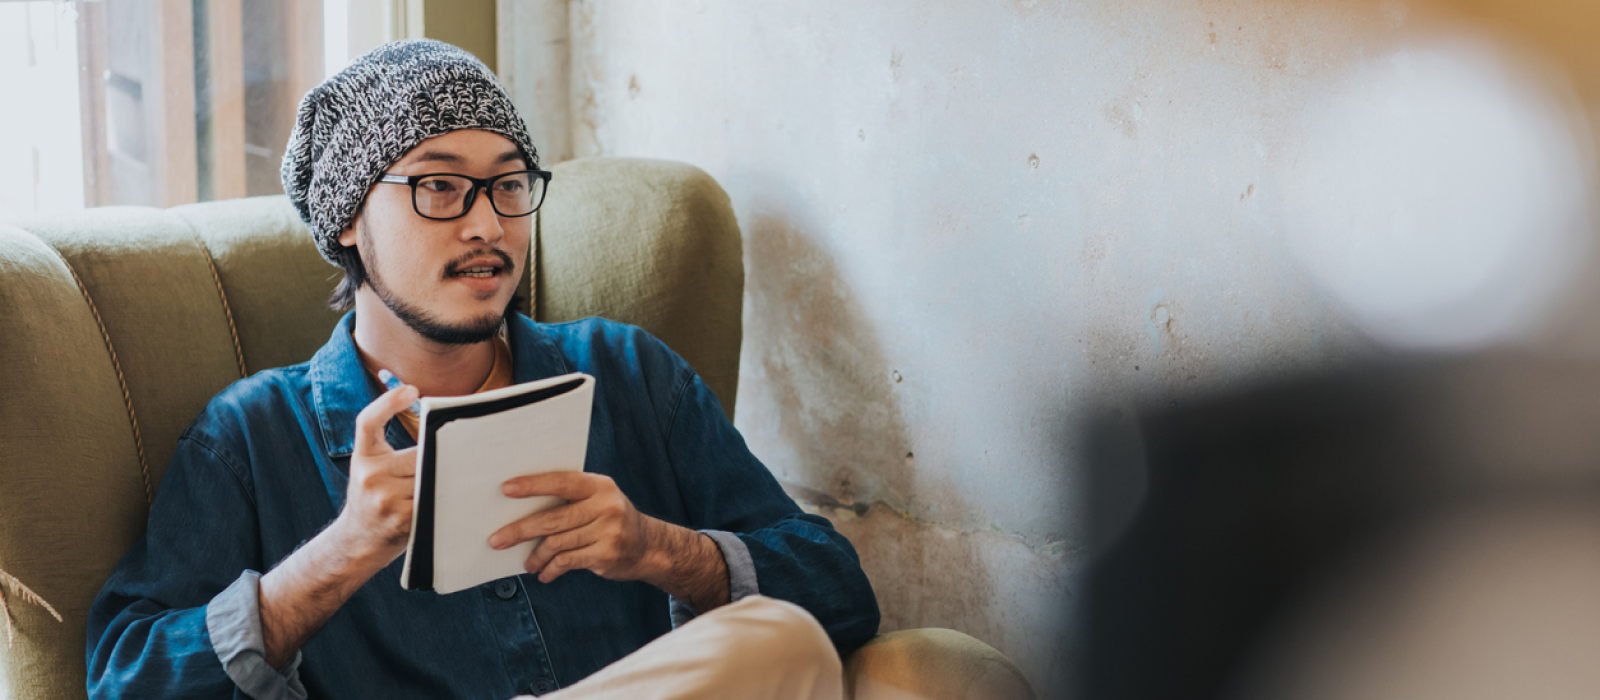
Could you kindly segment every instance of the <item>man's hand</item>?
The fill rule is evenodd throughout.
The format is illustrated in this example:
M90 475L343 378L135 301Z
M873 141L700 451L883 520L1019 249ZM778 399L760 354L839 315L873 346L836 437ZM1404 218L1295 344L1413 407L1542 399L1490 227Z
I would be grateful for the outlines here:
M335 521L259 580L260 615L266 659L271 668L280 669L291 657L358 589L403 552L409 538L413 501L414 448L396 451L385 441L383 429L390 419L418 398L416 388L408 386L387 392L361 411L356 420L356 441L351 459L345 506Z
M338 532L342 541L358 556L375 560L386 566L403 552L409 539L414 507L415 447L396 451L385 439L385 427L393 417L417 400L418 389L407 385L386 392L362 410L357 416L354 447L349 466L349 478L344 508L330 529Z
M524 566L546 584L570 570L585 569L610 580L645 580L704 613L729 601L728 572L718 546L705 535L639 513L609 476L580 472L557 472L515 478L502 484L505 495L515 498L551 495L567 500L568 504L533 515L503 527L489 538L490 547L501 550L543 536Z

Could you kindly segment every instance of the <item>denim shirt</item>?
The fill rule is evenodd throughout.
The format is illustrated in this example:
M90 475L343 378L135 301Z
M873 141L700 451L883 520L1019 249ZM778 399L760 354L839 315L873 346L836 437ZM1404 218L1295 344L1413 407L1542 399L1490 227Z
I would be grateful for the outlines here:
M545 585L530 575L514 576L448 595L400 589L400 558L363 585L281 670L268 667L262 650L257 579L331 522L343 506L356 414L382 392L360 363L351 334L351 312L310 362L254 374L218 394L182 435L151 511L146 533L116 567L90 610L87 639L88 689L90 697L229 698L464 698L502 700L524 693L544 694L578 681L664 634L692 612L644 582L613 582L580 569ZM854 650L877 631L880 610L853 548L825 519L803 513L747 447L711 391L679 356L639 328L597 319L545 326L518 315L507 320L515 383L579 371L597 377L585 471L610 476L642 513L710 534L726 557L734 597L756 593L797 603L816 616L842 654ZM397 420L387 425L387 440L398 449L415 444Z

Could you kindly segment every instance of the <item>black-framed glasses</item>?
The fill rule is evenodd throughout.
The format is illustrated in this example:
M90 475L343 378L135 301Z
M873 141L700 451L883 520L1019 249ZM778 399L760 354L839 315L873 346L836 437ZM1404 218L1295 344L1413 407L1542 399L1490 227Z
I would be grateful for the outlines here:
M492 208L501 217L523 217L533 213L541 206L552 172L537 170L524 170L505 173L485 179L450 173L437 173L407 176L384 173L377 182L410 185L414 210L422 217L434 220L449 220L462 217L468 213L477 200L480 189L487 191Z

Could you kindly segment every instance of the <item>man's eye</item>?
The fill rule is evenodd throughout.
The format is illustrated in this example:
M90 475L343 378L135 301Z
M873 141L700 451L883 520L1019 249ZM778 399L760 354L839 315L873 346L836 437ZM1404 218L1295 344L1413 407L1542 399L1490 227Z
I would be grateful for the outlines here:
M505 192L520 192L526 189L526 185L520 180L509 179L496 182L496 189Z
M432 192L441 193L446 193L455 191L457 187L453 182L443 179L425 180L418 186Z

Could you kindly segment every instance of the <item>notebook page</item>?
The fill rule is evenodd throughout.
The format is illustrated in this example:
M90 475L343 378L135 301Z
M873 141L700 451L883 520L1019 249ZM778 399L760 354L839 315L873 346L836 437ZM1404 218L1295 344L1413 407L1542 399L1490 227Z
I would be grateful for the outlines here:
M440 595L462 590L499 578L524 573L523 565L539 539L497 552L486 541L494 531L528 515L563 504L554 496L514 499L502 495L501 485L511 477L555 471L581 471L586 451L593 392L592 380L573 391L539 402L482 417L457 419L440 427L436 434L433 587Z

